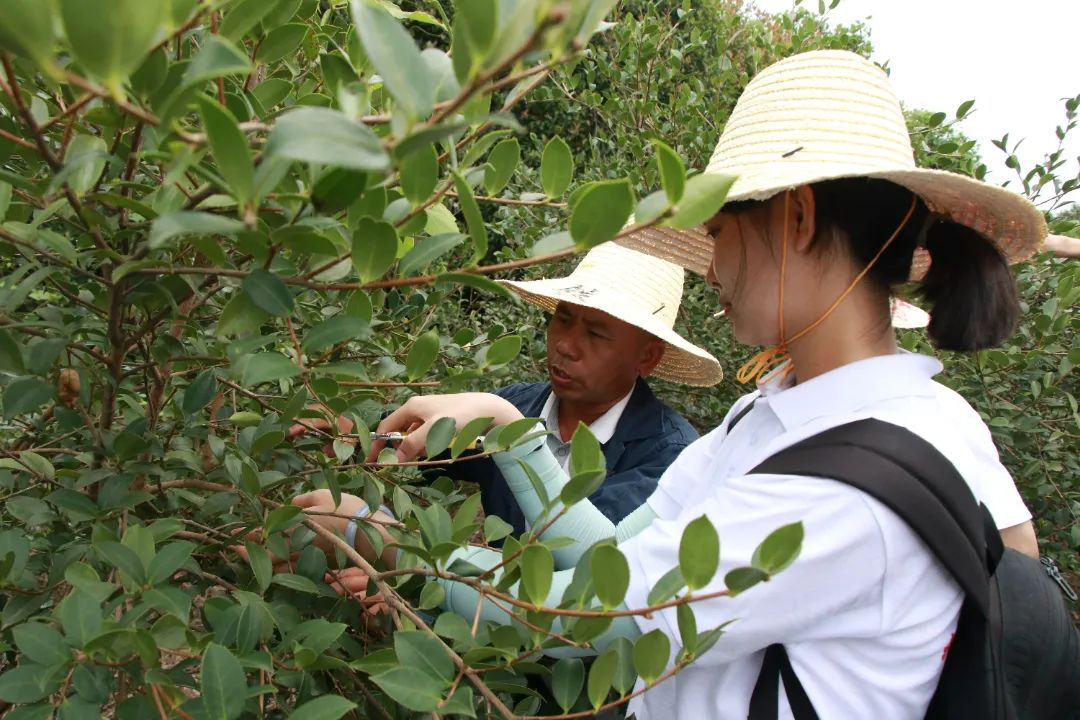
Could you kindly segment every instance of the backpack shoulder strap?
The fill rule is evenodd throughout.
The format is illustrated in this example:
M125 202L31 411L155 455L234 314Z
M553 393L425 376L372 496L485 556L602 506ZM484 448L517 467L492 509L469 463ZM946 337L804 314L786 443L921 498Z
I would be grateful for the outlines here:
M751 470L748 474L800 475L833 479L859 489L886 505L912 528L956 580L966 595L966 602L986 618L990 605L989 573L1000 555L1000 540L989 513L977 503L968 486L951 462L927 441L902 427L871 418L831 428L778 452ZM749 720L771 720L776 717L780 677L796 720L817 720L817 715L781 644L769 646L751 698Z
M750 474L775 474L823 477L842 482L869 494L894 512L911 527L951 574L977 609L985 615L989 608L987 530L982 512L969 487L949 460L929 443L905 428L875 419L865 419L835 427L804 440L770 457L751 470Z

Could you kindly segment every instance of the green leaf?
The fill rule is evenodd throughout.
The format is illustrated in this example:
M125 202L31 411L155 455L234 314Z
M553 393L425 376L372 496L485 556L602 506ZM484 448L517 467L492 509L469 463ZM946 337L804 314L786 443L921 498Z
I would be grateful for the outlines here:
M444 452L450 445L453 439L456 428L456 421L450 417L443 417L436 420L428 432L426 439L426 453L429 458L433 458Z
M357 224L352 240L352 261L361 282L369 282L383 276L393 264L397 256L398 246L398 238L396 230L388 223L370 218L361 218Z
M693 653L695 649L698 635L695 615L689 603L684 603L677 606L676 611L678 628L684 652Z
M246 695L247 678L239 662L227 648L215 643L210 643L204 653L200 671L200 686L203 708L209 720L231 720L240 716Z
M667 145L658 140L652 140L656 153L656 159L662 183L668 202L673 205L679 202L683 195L686 184L686 171L684 163L677 153Z
M0 675L0 700L19 704L36 702L45 698L57 690L60 684L57 674L49 669L30 663L24 663ZM14 713L4 715L10 718Z
M125 545L112 541L106 541L95 545L96 549L106 562L120 570L129 580L137 585L143 585L146 581L146 568L136 552Z
M310 594L319 594L319 587L309 578L301 575L290 573L278 573L272 576L272 583L289 589Z
M573 156L567 143L558 136L548 141L543 152L541 162L541 185L547 197L552 198L557 198L562 196L572 181L574 170Z
M955 116L958 121L966 117L974 105L976 100L970 99L963 102L959 105L956 111Z
M425 632L419 631L396 631L393 636L394 647L396 656L401 665L423 674L442 679L448 684L454 679L455 669L447 651L439 640Z
M269 315L278 317L290 315L294 309L294 299L287 286L277 275L260 268L255 268L243 281L243 290L257 307Z
M451 457L456 458L467 449L474 445L479 435L491 425L493 417L479 417L471 420L464 425L458 432L451 445Z
M344 168L333 168L319 177L312 191L312 201L315 207L325 214L335 214L347 208L363 194L366 188L367 180L367 172Z
M422 610L430 610L439 607L445 599L446 593L442 586L434 582L428 582L424 587L421 593L420 599L418 607Z
M227 75L246 73L250 71L250 63L247 55L239 50L233 43L219 35L211 35L201 47L198 53L187 67L182 80L182 87L188 87Z
M232 235L244 229L244 224L235 219L203 212L191 211L179 211L161 215L153 221L148 240L149 249L157 249L173 238L185 235Z
M147 571L149 582L153 584L158 584L166 581L187 562L195 548L194 544L186 541L177 541L168 544L159 549L149 564Z
M295 377L301 373L301 368L292 360L276 352L265 352L251 355L244 366L242 381L245 386L252 387L262 383Z
M357 707L356 703L338 695L325 695L304 703L296 708L289 716L289 720L338 720L348 712Z
M511 138L502 141L494 147L488 157L489 166L485 172L484 184L487 195L496 196L509 183L520 161L520 146L516 138Z
M610 691L618 664L618 658L615 652L608 650L595 660L589 671L587 693L593 708L598 709L603 705Z
M352 0L351 5L355 28L365 53L383 80L386 90L412 119L421 119L430 114L434 103L435 89L420 51L412 37L395 19L380 6L368 0Z
M252 570L260 591L264 593L270 584L273 572L271 559L269 553L261 546L251 541L245 541L244 546L247 552L248 557Z
M495 35L498 17L498 5L497 0L458 0L455 4L455 31L461 30L468 42L471 58L477 65L481 64L491 48Z
M546 600L551 588L554 566L554 561L550 550L546 546L533 544L526 547L522 553L519 563L521 574L521 590L524 597L538 607L542 606Z
M271 64L295 52L300 46L308 33L308 26L303 23L290 23L275 27L270 31L259 46L256 55L256 60L262 63Z
M742 567L732 570L726 574L724 579L725 585L733 596L746 590L761 582L768 580L768 575L759 569L751 567Z
M103 622L101 602L86 591L81 589L77 589L65 597L57 607L57 616L67 640L76 647L83 647L100 634Z
M491 543L506 537L514 530L511 525L495 515L487 515L484 521L484 535L486 542Z
M486 227L478 205L469 184L458 173L453 173L454 181L459 203L466 220L466 224L474 245L474 253L472 261L475 265L487 254L488 246L488 239Z
M403 159L399 166L400 182L403 193L414 207L419 205L428 199L434 190L438 181L439 165L436 151L434 145L426 144L418 150L413 152Z
M302 343L302 349L308 352L318 352L322 350L358 337L369 327L369 323L359 318L343 314L338 314L320 323L307 332Z
M434 548L443 543L450 542L453 530L452 521L446 509L440 505L434 504L417 513L417 519L420 525L423 540L429 548Z
M192 415L200 411L207 405L217 392L217 379L215 370L211 369L201 372L185 390L182 403L182 410L187 415Z
M589 249L613 238L625 225L634 208L634 198L629 182L624 180L600 181L591 183L584 188L571 213L569 228L572 237L580 249Z
M0 329L0 371L14 375L22 375L25 371L25 366L20 345L16 343L12 336L6 330Z
M3 391L4 420L9 420L13 418L36 410L47 402L53 401L55 395L54 386L33 378L24 378L13 381Z
M683 532L679 549L679 561L681 573L690 589L695 590L706 586L712 579L716 572L719 562L719 553L720 541L716 530L706 515L702 515L688 524Z
M650 592L647 598L647 604L650 606L656 605L666 602L671 599L687 585L682 575L681 569L676 567L666 573L659 579Z
M254 165L246 136L240 129L237 121L230 111L207 96L200 96L198 100L201 114L211 149L219 171L242 207L254 199Z
M634 666L638 674L646 684L650 684L662 675L666 668L670 657L671 648L669 637L662 631L657 629L643 635L635 641L633 653Z
M59 74L52 55L55 45L53 28L56 9L54 0L5 0L3 10L0 14L0 46L6 50L32 59L35 63L53 74Z
M800 555L804 532L803 522L796 522L781 527L769 534L763 542L755 549L751 561L752 566L770 575L777 573L789 566Z
M278 118L267 142L266 156L361 170L380 172L389 168L389 159L378 136L366 126L335 110L317 107L300 107L284 113Z
M243 335L257 330L262 323L269 319L269 315L257 307L246 293L241 292L235 294L226 304L218 321L216 333L217 337L226 337L232 335Z
M587 425L580 421L571 439L570 470L571 477L583 473L605 469L605 461L601 445Z
M141 64L155 42L166 20L163 10L168 7L165 3L140 0L112 0L95 5L90 12L84 0L60 0L60 13L63 19L68 44L79 63L90 74L101 80L116 95L121 95L121 85Z
M597 596L605 610L618 607L623 601L628 588L630 576L629 566L625 557L619 549L613 545L603 544L594 548L590 560L590 566L593 585Z
M17 626L12 630L15 644L24 657L43 666L49 667L64 664L72 658L71 649L60 634L50 626L40 622L29 622Z
M709 173L692 176L687 182L682 197L676 207L674 214L662 224L671 227L681 229L690 229L708 221L722 207L735 176Z
M258 24L268 12L274 8L278 3L265 0L244 0L232 3L229 10L225 15L219 31L222 36L234 42L240 42L248 32Z
M446 272L437 276L435 280L436 285L445 284L458 284L467 286L496 295L505 300L516 304L520 302L517 296L502 285L484 276L466 272Z
M576 702L584 684L585 675L584 666L581 660L576 658L562 658L552 667L552 677L551 682L552 692L556 701L564 713L568 713Z
M418 337L410 349L405 364L407 377L411 382L424 375L433 365L437 357L440 345L440 340L437 332L430 330Z
M455 231L450 233L440 234L422 239L417 239L413 247L402 259L399 264L398 275L405 276L417 271L423 271L434 261L459 245L468 237Z
M396 702L411 710L429 713L434 711L442 700L442 696L449 684L441 679L413 669L404 667L396 667L390 670L372 676L371 680Z
M612 684L613 688L623 697L633 689L637 678L637 674L634 667L633 654L634 645L627 637L618 637L613 640L608 650L616 655L616 666Z
M929 116L927 122L928 126L932 128L937 127L943 123L947 117L945 112L936 112Z
M505 365L517 357L521 350L522 344L522 338L518 335L510 335L499 338L489 346L485 355L484 367Z
M65 159L65 167L57 176L57 181L62 176L66 179L67 183L76 194L83 195L93 188L104 168L106 161L109 156L105 142L102 138L92 135L78 134L71 140Z

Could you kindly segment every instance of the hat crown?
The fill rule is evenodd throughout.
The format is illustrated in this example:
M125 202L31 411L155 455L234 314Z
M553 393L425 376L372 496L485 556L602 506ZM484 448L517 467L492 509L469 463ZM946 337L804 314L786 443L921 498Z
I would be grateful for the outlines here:
M828 175L830 167L842 168L842 174L849 175L915 168L913 152L901 106L884 72L870 61L854 53L840 50L826 50L801 53L773 64L754 77L743 92L726 125L706 171L739 175L730 194L739 196L740 186L761 186L753 179L780 173L795 181L803 168L808 178Z
M677 316L683 290L684 272L681 267L667 261L609 242L598 246L589 251L567 278L564 290L573 296L580 296L582 305L601 308L614 302L639 315L650 316L668 328L673 328Z

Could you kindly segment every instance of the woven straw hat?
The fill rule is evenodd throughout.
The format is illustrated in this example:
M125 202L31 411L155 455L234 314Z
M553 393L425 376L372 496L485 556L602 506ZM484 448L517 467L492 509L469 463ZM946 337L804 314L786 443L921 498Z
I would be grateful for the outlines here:
M568 277L530 281L499 281L528 302L552 314L560 301L599 310L648 332L666 343L665 353L652 374L663 379L695 386L712 386L724 377L719 362L708 352L684 339L672 329L679 309L683 290L684 272L678 265L610 243L605 243L589 251Z
M791 188L830 179L865 176L893 181L919 195L932 212L939 213L973 229L995 244L1009 262L1025 261L1039 249L1048 232L1043 216L1030 202L1011 191L955 173L917 168L901 107L884 72L869 61L850 51L822 50L795 55L771 65L754 77L742 94L725 127L705 172L737 176L726 201L764 200ZM702 226L687 231L653 226L623 238L617 242L679 264L704 276L711 260L712 242ZM913 279L925 272L926 257L916 257L913 263Z

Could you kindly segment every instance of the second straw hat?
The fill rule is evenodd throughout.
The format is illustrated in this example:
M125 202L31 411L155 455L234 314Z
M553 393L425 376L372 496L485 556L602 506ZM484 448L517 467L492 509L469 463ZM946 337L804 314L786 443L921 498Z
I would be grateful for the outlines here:
M499 281L528 302L552 314L560 301L599 310L648 332L666 343L665 352L653 375L663 379L695 386L712 386L723 378L720 364L710 353L686 340L672 329L680 307L685 273L678 265L608 242L591 249L567 277L529 281Z

